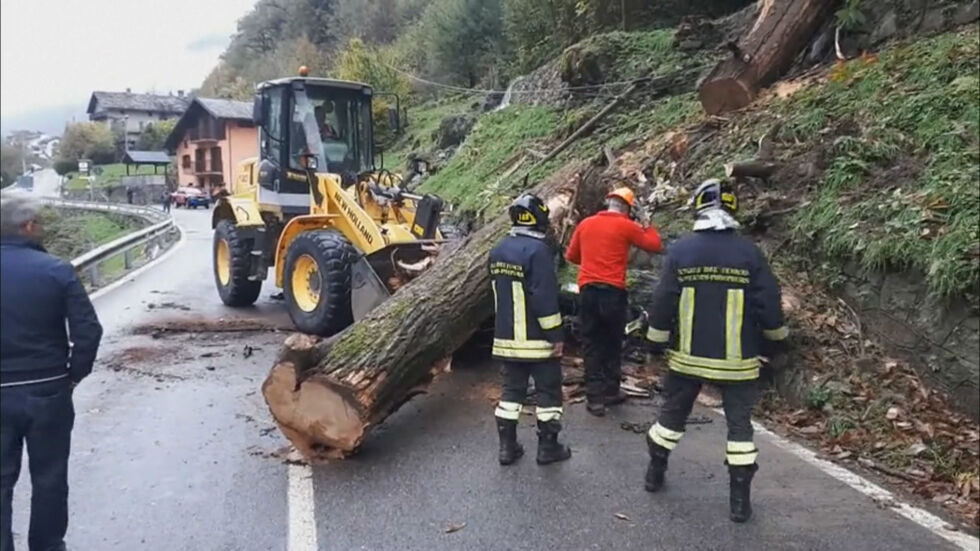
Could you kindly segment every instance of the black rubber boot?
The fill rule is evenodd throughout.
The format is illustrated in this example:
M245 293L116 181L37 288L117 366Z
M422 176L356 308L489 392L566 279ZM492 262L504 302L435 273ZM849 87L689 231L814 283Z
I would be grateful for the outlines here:
M499 463L502 465L510 465L517 461L524 453L523 447L517 442L517 421L498 418L496 418L498 432L500 444L499 447Z
M571 449L564 444L558 441L558 435L561 429L561 425L559 421L548 421L546 422L538 421L538 445L536 462L541 465L568 460L571 456Z
M621 404L625 402L628 398L627 394L621 390L619 390L614 393L606 396L605 403L606 406L613 406Z
M758 468L757 463L752 465L736 466L729 465L730 481L730 519L734 522L743 523L750 519L752 514L750 498L750 492L751 482L754 475Z
M670 451L654 442L651 437L647 434L647 441L650 460L645 477L645 489L649 492L656 492L663 488L665 478L665 473L667 469L668 459Z
M604 403L600 402L587 402L586 409L587 407L587 412L597 417L601 417L605 416L606 412L606 407Z

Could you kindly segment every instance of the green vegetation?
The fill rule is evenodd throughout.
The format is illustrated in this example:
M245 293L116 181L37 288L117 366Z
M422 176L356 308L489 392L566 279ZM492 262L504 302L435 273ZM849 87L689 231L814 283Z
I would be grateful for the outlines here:
M555 110L539 106L514 106L507 109L487 114L481 118L457 153L447 165L423 184L423 189L428 192L437 193L463 211L480 212L487 210L495 213L517 190L519 170L506 178L502 176L524 156L524 150L538 140L548 137L558 125L559 117Z
M978 33L974 31L926 39L885 52L877 63L855 60L835 70L831 82L800 93L781 107L788 120L782 131L788 136L803 136L815 131L826 136L827 168L810 207L801 210L795 220L795 237L802 246L814 245L827 256L844 259L856 256L867 269L897 268L922 270L932 290L944 296L974 288L980 272L977 257L970 257L979 240L980 210L977 199L977 185L980 180L980 76L977 69Z
M22 148L4 143L0 147L0 183L5 187L13 184L22 171L24 153Z
M126 175L126 165L122 163L114 163L116 164L95 165L94 170L101 169L101 174L95 174L95 187L103 187L120 183L122 177ZM89 189L89 181L82 178L78 172L69 172L66 176L67 179L65 185L66 189L72 190ZM130 168L130 175L150 175L154 174L154 167L146 165L142 165L138 167L134 166ZM162 174L162 168L157 168L158 174Z
M116 152L115 138L112 131L102 122L81 122L69 125L65 131L58 148L56 167L70 167L72 162L76 163L81 159L88 159L95 163L106 163L114 161Z
M410 153L432 151L435 147L433 135L444 118L451 115L467 114L474 99L467 96L449 96L443 98L432 100L410 108L407 113L406 123L403 134L385 152L385 164L386 168L397 170L402 168Z
M71 210L59 210L45 207L41 212L41 222L45 232L44 245L53 254L67 260L74 258L97 246L108 242L138 228L140 224L137 220L127 217Z
M864 57L835 66L825 80L811 82L785 99L774 99L740 115L704 148L688 180L694 182L723 174L723 163L754 156L759 137L772 135L779 160L789 166L812 166L817 176L801 178L795 187L779 190L787 199L800 204L785 228L800 259L813 259L816 266L828 260L840 265L854 258L867 270L920 270L932 291L941 297L973 292L980 273L978 252L980 217L977 188L980 177L980 76L977 65L978 31L972 30L919 39L882 51L880 58Z

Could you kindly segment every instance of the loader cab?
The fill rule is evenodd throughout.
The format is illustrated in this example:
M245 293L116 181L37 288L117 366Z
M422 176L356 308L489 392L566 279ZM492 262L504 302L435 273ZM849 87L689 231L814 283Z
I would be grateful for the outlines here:
M319 78L296 77L275 80L259 84L254 102L253 117L259 130L259 202L279 206L284 214L303 214L308 213L310 188L306 177L305 158L316 158L316 172L338 174L344 182L355 182L358 174L373 170L374 160L371 107L373 91L367 84Z

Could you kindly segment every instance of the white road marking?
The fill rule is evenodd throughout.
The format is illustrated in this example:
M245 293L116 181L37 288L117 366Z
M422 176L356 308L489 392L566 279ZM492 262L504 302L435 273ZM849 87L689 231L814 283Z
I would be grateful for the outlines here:
M312 475L312 470L310 466L301 464L288 464L288 542L287 551L317 551L317 535L314 514L314 501Z
M90 300L94 300L130 282L137 277L155 266L176 252L186 244L187 240L187 232L178 226L180 230L180 237L178 242L174 244L162 254L134 271L125 274L118 280L108 285L97 290L89 295Z
M847 469L817 456L815 452L775 434L757 422L752 421L756 432L765 436L776 446L785 451L812 465L828 475L846 484L855 490L880 502L892 504L892 508L895 512L966 551L976 551L980 546L980 540L966 533L945 528L950 524L927 511L910 505L902 501L893 493ZM717 414L724 415L722 409L713 409Z

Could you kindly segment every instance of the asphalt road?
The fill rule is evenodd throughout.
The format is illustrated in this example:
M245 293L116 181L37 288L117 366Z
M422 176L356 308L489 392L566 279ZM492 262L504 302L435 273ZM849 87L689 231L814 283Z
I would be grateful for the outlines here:
M523 419L520 436L530 455L508 469L496 464L496 437L487 392L498 374L487 362L459 366L435 383L430 393L407 404L369 437L358 457L312 467L312 503L293 503L280 450L287 443L272 424L258 389L274 358L284 333L183 332L180 324L187 319L215 323L235 317L262 318L271 326L288 324L281 304L270 299L273 288L266 288L256 308L234 311L221 306L214 291L211 274L209 212L176 210L187 241L157 265L94 300L107 332L95 373L77 389L71 472L71 522L68 543L74 550L301 550L289 547L290 515L310 515L319 550L720 549L952 549L956 546L774 444L770 437L758 437L761 467L754 488L756 517L744 526L727 520L727 474L724 465L724 421L708 409L694 412L712 418L709 424L692 426L673 457L664 493L650 495L641 488L646 459L644 437L620 429L620 421L648 422L656 412L652 403L629 403L602 420L586 415L581 403L567 408L565 437L575 450L571 461L541 468L533 462L534 441L531 417ZM28 480L25 473L19 484L15 506L15 532L26 530ZM140 326L149 326L150 335L133 335Z

